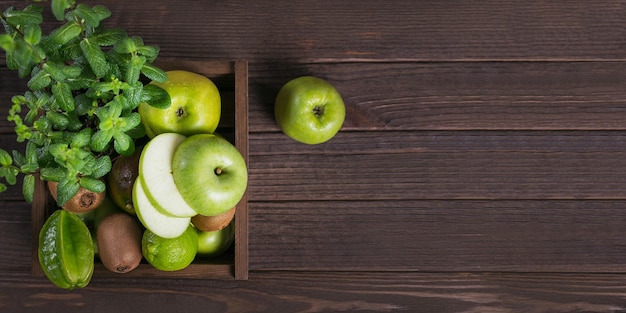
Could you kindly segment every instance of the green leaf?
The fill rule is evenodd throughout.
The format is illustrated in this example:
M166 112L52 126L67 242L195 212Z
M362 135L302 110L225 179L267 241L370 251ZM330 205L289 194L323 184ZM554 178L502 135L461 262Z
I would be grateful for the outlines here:
M8 189L6 185L2 183L0 183L0 193L1 193L7 190Z
M6 150L2 149L0 149L0 166L9 166L13 164L13 160L11 156Z
M72 40L77 38L83 30L81 26L75 21L69 21L67 23L52 31L43 44L46 46L47 51L53 51L59 48Z
M75 110L74 112L78 115L84 115L89 114L95 109L94 104L94 100L86 96L88 95L84 94L85 93L77 95L74 99L75 101Z
M27 203L33 203L34 193L35 179L34 175L30 174L26 175L23 180L22 191L24 198Z
M103 29L105 30L98 31L94 33L90 36L90 40L95 41L98 45L103 46L112 46L119 42L127 36L125 31L121 29Z
M38 67L34 67L29 80L27 84L30 89L34 91L40 90L47 87L51 84L52 80L49 74L45 71Z
M167 82L168 78L167 73L161 69L149 63L145 63L140 72L150 79L157 82L163 83Z
M128 156L133 154L135 149L133 140L130 136L124 133L116 133L114 137L114 147L116 152L122 155Z
M91 140L92 130L91 128L85 128L80 131L74 136L70 145L70 147L75 148L80 148L87 147L89 144Z
M146 58L142 56L133 55L130 60L126 69L125 81L130 84L133 84L138 81L140 77L141 71L146 61Z
M162 88L153 84L149 84L144 86L142 94L142 102L145 102L152 106L156 108L163 109L168 108L171 104L171 100L170 96L168 92Z
M51 123L53 127L57 130L66 130L69 124L69 118L65 115L61 113L53 111L49 111L45 114Z
M104 151L108 146L110 142L113 137L113 131L111 130L100 130L95 132L91 139L90 146L90 147L93 151L100 152Z
M59 107L65 111L73 111L75 107L74 99L73 96L72 91L68 84L62 82L58 82L52 86L52 92Z
M101 21L109 17L111 13L107 8L101 5L92 8L87 5L83 4L78 4L74 10L74 14L79 17L83 19L87 24L96 29L100 24Z
M92 176L95 178L99 178L103 177L109 173L111 171L112 167L112 162L109 156L107 154L96 159L95 163L94 164Z
M129 109L132 110L136 109L139 105L141 101L141 98L143 90L143 85L142 83L138 81L133 84L129 84L129 86L125 89L123 94L127 100L127 104Z
M98 179L96 179L89 177L82 177L80 180L80 186L93 192L98 193L104 192L106 189L105 183Z
M128 37L125 38L117 42L114 46L114 51L120 54L129 54L134 52L138 49L137 48L135 41Z
M26 163L27 162L26 157L22 152L16 150L12 150L13 163L17 166L19 167Z
M160 51L159 47L155 46L142 46L137 48L137 53L145 57L150 63L154 61L157 57Z
M29 43L29 44L34 45L38 44L41 39L42 35L42 31L40 26L36 24L27 24L24 28L24 40Z
M52 181L57 182L61 181L66 174L66 170L64 168L56 167L45 167L40 169L40 172L41 178L47 181Z
M23 78L27 76L31 71L35 64L35 60L37 59L37 54L33 47L22 39L17 39L15 42L15 50L11 55L13 60L17 66L18 73L19 77Z
M146 135L145 129L144 125L140 123L138 126L126 132L128 135L135 139L142 138Z
M57 189L57 205L62 206L77 193L80 188L77 178L70 175L66 175L59 183Z
M53 14L57 20L62 21L65 17L65 10L70 8L74 5L75 1L76 0L52 0L51 3L51 7Z
M91 41L87 38L85 38L80 41L80 46L92 70L97 77L104 77L109 70L109 66L106 60L104 52L101 49L99 45Z
M14 50L15 48L15 44L14 40L12 36L8 34L1 34L0 37L0 48L1 48L5 51L10 52Z
M22 11L18 10L13 7L9 7L3 14L5 19L8 24L16 28L20 25L35 24L39 24L43 22L42 11L43 13L43 7L39 5L27 5Z

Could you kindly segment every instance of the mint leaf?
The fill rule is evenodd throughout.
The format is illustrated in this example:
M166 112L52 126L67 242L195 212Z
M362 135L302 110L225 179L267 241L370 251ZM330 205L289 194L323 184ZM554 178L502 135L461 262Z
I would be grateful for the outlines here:
M106 60L105 55L98 44L92 41L88 38L83 38L80 42L80 46L83 53L91 69L97 77L104 77L109 70L109 66Z
M152 84L144 85L142 96L142 102L145 102L152 106L156 108L163 109L168 108L171 104L171 99L168 92L162 88L156 85Z
M104 192L106 189L105 183L98 179L96 179L88 177L82 177L79 182L80 186L93 192L98 193Z
M67 111L73 111L75 107L74 98L71 89L68 84L62 82L58 82L52 86L52 93L57 103L62 110Z
M146 62L141 69L141 73L143 74L150 79L157 82L163 83L167 82L168 78L167 73L161 69L151 64L147 63Z
M65 17L65 10L70 8L74 5L75 1L73 0L52 0L51 3L51 7L53 14L57 20L62 21Z
M23 180L22 191L24 198L27 203L33 203L34 193L35 178L33 174L29 174L25 176Z
M9 166L13 164L13 161L11 156L6 150L2 149L0 149L0 166Z

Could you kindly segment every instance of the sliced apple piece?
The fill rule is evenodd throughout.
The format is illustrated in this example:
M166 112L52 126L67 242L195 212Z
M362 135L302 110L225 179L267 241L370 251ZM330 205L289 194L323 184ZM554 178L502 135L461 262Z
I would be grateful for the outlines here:
M179 192L174 181L172 170L172 161L174 153L178 146L186 137L180 134L174 133L163 133L153 138L147 143L142 152L139 163L139 177L146 196L155 208L164 214L176 217L191 217L199 214L187 204Z
M140 181L136 180L133 187L133 202L135 206L135 211L138 218L145 227L157 235L164 238L175 238L181 236L189 226L191 218L189 217L175 217L166 215L162 213L154 207L147 197Z

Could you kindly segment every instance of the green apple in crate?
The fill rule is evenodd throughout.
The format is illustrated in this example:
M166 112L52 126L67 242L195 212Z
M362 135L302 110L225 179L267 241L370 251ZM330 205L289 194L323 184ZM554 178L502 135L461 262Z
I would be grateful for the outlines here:
M222 137L214 134L198 134L188 137L180 143L174 152L172 163L172 173L176 187L187 204L199 214L210 216L219 215L233 208L242 198L247 187L248 175L246 162L241 154L234 145Z
M199 256L207 258L215 257L225 253L230 247L234 241L235 237L235 227L234 222L232 222L222 229L213 231L208 231L196 230L198 233L198 248L197 252Z
M168 79L165 83L151 82L167 91L171 99L171 105L163 109L151 106L146 103L141 103L138 109L148 137L152 138L162 133L177 133L187 136L200 133L213 133L219 124L221 113L221 99L219 91L215 84L208 78L196 73L180 70L166 71Z
M307 144L319 144L327 141L335 136L343 124L346 113L344 102L341 96L334 86L327 81L313 76L302 76L287 82L280 90L275 100L274 110L276 123L286 135L300 142Z

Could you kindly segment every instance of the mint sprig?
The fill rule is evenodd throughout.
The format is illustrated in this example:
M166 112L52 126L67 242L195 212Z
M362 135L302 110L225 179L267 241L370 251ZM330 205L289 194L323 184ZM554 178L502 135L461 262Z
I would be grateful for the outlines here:
M82 187L95 192L103 192L105 188L102 178L111 171L112 158L118 155L131 155L135 149L135 141L146 135L137 108L142 101L163 109L171 104L166 91L156 85L143 83L147 80L166 82L167 74L153 63L159 52L158 46L145 45L140 36L128 36L123 29L107 28L103 22L112 15L105 6L78 4L73 0L51 0L51 12L60 25L44 35L42 29L44 7L38 4L30 4L21 9L10 7L0 14L0 20L5 31L0 36L0 48L6 52L6 67L17 72L19 77L28 79L26 92L12 97L8 120L14 123L17 142L26 142L25 152L0 150L0 175L7 184L0 183L0 193L15 184L19 175L24 175L22 190L26 201L31 202L33 198L35 177L38 173L42 180L59 182L57 202L60 207Z

